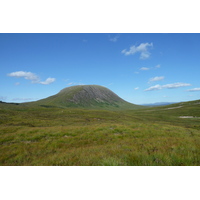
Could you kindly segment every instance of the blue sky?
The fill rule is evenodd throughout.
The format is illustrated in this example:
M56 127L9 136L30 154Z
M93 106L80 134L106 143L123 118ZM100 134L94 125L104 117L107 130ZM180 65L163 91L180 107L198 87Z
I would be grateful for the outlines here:
M175 102L195 100L200 98L200 83L199 79L200 69L200 34L164 34L159 33L155 34L123 33L91 33L41 34L13 34L0 33L0 100L8 102L20 102L33 101L48 97L57 93L62 89L73 85L88 84L95 84L104 86L110 89L127 101L137 104L161 102Z

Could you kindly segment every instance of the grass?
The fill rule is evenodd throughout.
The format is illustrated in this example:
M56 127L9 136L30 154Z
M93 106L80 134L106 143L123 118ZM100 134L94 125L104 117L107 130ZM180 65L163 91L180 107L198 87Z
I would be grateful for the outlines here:
M140 110L116 111L92 110L67 108L65 109L53 107L43 107L39 106L31 107L23 105L0 105L0 165L9 166L88 166L188 166L200 166L200 117L200 104L185 103L183 107L175 109L167 109L171 106L148 108ZM198 117L190 119L182 119L178 116L189 116Z

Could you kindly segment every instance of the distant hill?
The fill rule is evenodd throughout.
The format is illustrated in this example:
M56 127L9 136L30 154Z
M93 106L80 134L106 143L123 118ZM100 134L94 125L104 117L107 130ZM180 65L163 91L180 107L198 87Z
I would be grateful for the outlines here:
M97 85L80 85L76 86L73 86L62 89L60 92L55 95L49 97L44 99L40 100L34 102L26 103L26 105L37 105L45 107L72 107L77 108L98 109L107 109L111 110L132 109L142 108L143 106L132 104L124 100L110 90L108 88Z
M144 106L149 106L153 107L158 106L162 106L169 105L177 103L178 102L159 102L155 103L145 104L140 104Z

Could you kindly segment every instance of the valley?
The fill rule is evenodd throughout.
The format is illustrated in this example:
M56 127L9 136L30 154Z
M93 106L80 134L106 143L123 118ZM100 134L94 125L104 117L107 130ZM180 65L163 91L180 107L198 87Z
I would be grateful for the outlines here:
M0 165L3 166L200 166L200 100L180 103L165 106L153 107L147 107L133 106L135 109L105 109L94 107L90 108L86 107L67 107L50 104L46 104L42 101L42 107L39 102L16 104L0 103ZM194 116L190 118L179 117L181 116Z

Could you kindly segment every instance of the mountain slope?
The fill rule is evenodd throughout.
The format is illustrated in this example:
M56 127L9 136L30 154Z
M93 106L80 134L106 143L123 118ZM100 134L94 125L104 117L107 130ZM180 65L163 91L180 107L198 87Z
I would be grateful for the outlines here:
M33 104L48 107L48 106L65 107L89 108L94 109L132 109L141 108L142 106L132 104L128 102L127 102L110 90L104 87L96 85L81 85L79 86L73 86L65 88L62 90L57 94L41 100L34 102L30 102Z

